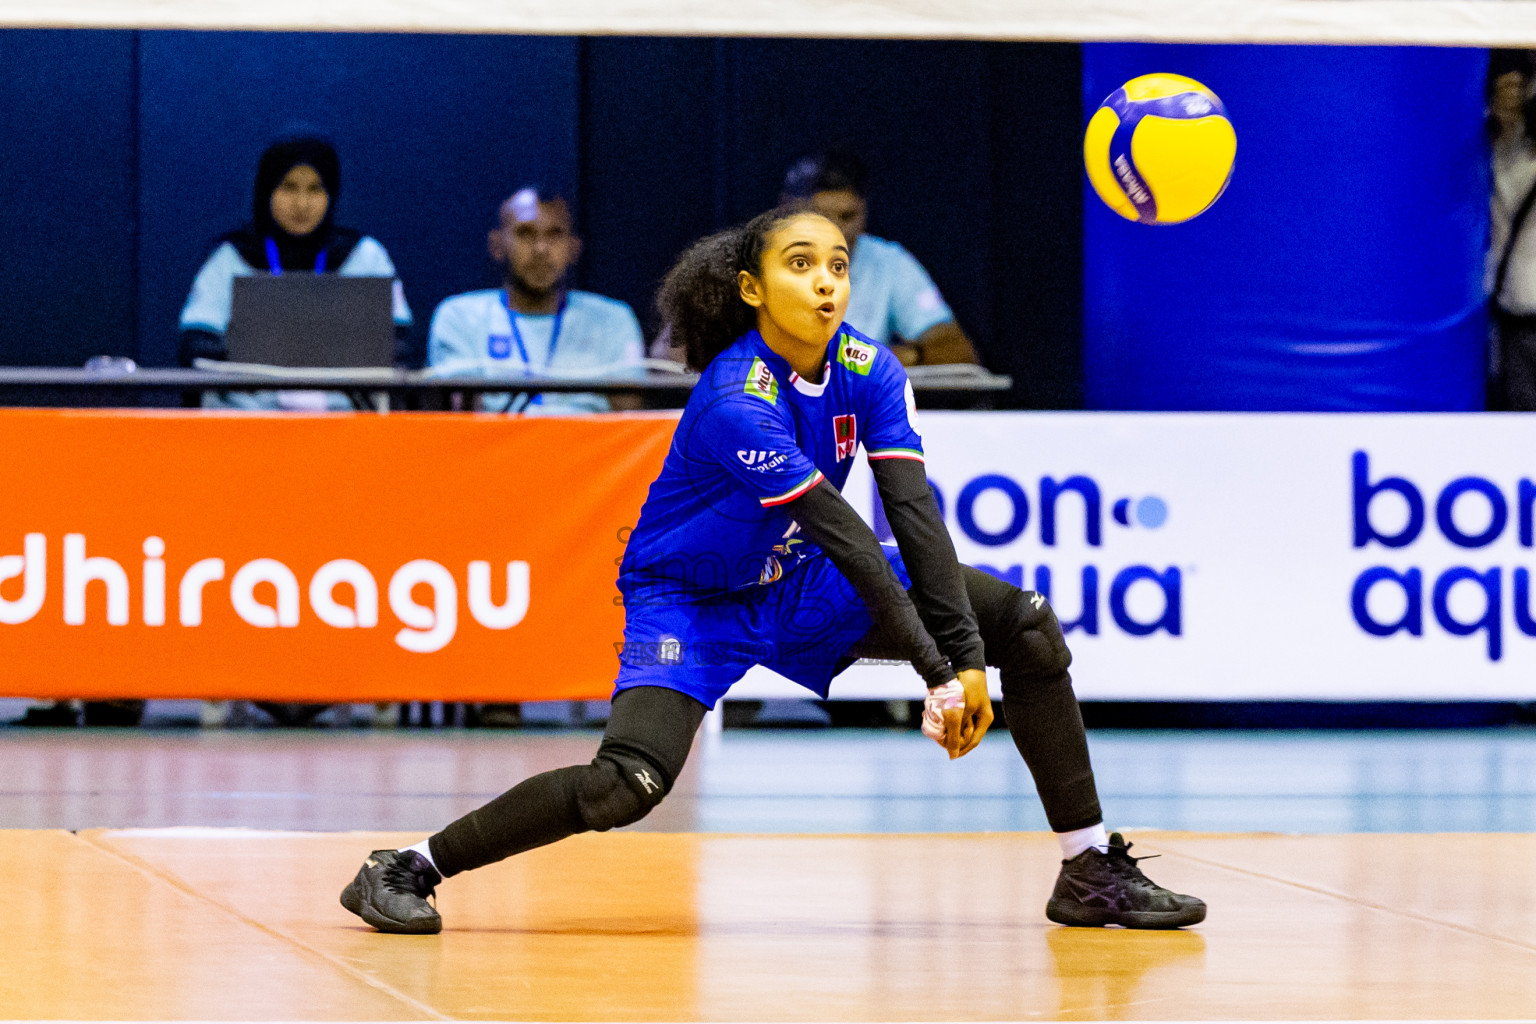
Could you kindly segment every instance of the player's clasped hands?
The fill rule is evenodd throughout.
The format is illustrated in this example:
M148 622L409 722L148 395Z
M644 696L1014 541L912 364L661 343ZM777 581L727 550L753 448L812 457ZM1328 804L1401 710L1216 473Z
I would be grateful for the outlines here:
M960 757L974 749L985 735L994 718L985 673L979 670L962 670L955 681L930 689L924 703L922 732L948 750L951 760Z

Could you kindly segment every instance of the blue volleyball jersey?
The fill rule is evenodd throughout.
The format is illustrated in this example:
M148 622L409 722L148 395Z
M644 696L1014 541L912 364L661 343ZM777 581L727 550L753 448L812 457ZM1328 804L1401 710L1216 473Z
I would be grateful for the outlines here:
M820 385L802 379L752 330L715 358L694 389L678 425L662 471L651 487L621 564L619 584L627 599L637 596L703 597L778 582L805 560L822 556L818 548L800 535L789 504L825 478L841 490L861 444L872 460L895 458L924 460L912 391L902 365L889 350L845 324L831 342Z

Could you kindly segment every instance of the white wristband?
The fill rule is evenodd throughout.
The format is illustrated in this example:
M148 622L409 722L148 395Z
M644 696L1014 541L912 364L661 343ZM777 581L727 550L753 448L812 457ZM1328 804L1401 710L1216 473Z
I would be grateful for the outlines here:
M922 734L942 744L945 734L942 711L965 707L965 688L956 680L952 680L942 685L929 690L924 705L921 728Z

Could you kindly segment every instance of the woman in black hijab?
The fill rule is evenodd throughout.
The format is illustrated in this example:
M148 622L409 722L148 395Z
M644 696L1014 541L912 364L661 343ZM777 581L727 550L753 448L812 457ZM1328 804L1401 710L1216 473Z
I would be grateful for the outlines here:
M295 136L276 141L261 155L256 175L251 224L223 236L197 276L181 317L180 362L189 367L195 358L226 359L223 335L229 323L234 277L259 273L334 273L346 276L398 277L385 248L373 238L334 224L333 216L341 182L338 156L330 142L315 136ZM351 410L351 399L339 392L295 391L205 392L201 401L204 407L252 409ZM282 725L307 724L330 705L264 703L259 705ZM394 290L397 356L408 342L411 314L397 278ZM204 719L210 724L222 723L229 713L229 702L205 703Z
M260 273L335 273L347 276L396 277L395 269L384 247L371 237L333 223L335 204L341 188L339 161L334 147L323 138L308 135L284 138L270 145L258 161L250 225L224 235L196 277L181 317L180 362L188 367L195 358L225 359L224 335L229 323L234 277ZM289 399L275 393L256 395L228 395L214 404L258 408L282 408ZM397 335L403 342L411 324L411 314L397 281L393 305ZM303 403L296 394L290 400Z
M251 226L229 233L222 240L233 245L243 260L253 268L271 270L275 252L281 270L298 272L340 267L362 238L359 232L333 226L334 201L340 190L340 169L335 149L319 138L295 138L276 142L263 153L257 168Z

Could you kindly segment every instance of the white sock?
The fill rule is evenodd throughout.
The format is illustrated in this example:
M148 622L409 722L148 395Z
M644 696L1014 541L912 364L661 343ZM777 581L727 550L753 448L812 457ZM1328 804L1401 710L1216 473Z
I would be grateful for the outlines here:
M1092 847L1102 853L1107 853L1109 839L1103 824L1101 823L1085 828L1056 834L1064 859L1069 861Z
M403 852L410 851L414 851L420 854L436 869L435 861L433 861L428 839L409 847L404 848Z

